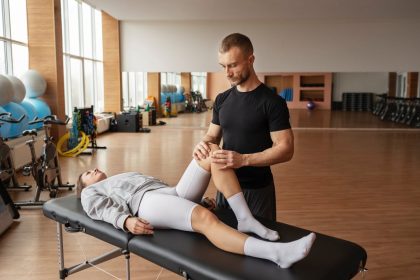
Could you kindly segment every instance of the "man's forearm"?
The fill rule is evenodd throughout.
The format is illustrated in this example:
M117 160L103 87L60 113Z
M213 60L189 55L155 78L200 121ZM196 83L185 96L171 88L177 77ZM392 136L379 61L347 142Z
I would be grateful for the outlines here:
M287 146L277 145L258 153L248 154L243 154L244 160L244 166L254 166L258 167L265 166L270 166L275 164L290 161L293 156L294 151L293 146Z
M202 138L203 143L204 142L209 142L214 144L219 145L221 140L221 137L217 137L211 136L207 134Z

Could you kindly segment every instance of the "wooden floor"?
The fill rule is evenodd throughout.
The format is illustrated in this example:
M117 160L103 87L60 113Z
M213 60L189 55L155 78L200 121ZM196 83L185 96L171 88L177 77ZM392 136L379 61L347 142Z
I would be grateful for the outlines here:
M291 162L274 166L273 171L277 188L277 216L279 221L356 242L368 251L368 270L367 279L419 279L420 271L420 131L380 121L369 113L291 110L291 118L295 134L295 155ZM75 158L61 158L63 178L74 183L79 173L89 168L98 167L111 174L129 170L137 170L160 178L171 184L175 184L190 160L193 145L201 139L211 118L211 112L199 114L184 114L177 118L165 119L168 125L152 127L152 133L107 133L98 138L98 144L107 146L108 150L100 150L93 156L82 156ZM43 217L39 209L21 210L21 218L0 239L0 279L58 279L58 272L55 222ZM100 254L113 247L86 235L65 233L66 264L70 265L82 259ZM132 254L132 279L156 279L161 271L160 279L182 279L180 277ZM119 258L99 266L117 277L124 279L124 260ZM94 268L73 275L68 279L116 279ZM28 198L31 193L13 193L16 200ZM214 195L214 188L212 184L207 194ZM71 192L61 192L60 197Z

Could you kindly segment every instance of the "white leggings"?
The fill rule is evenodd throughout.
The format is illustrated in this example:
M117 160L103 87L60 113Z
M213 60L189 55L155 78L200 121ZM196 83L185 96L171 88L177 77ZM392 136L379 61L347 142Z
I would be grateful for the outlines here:
M205 170L193 159L185 171L176 187L174 188L168 187L146 192L141 202L139 209L138 216L143 219L147 220L154 228L161 229L168 228L186 231L193 231L191 223L191 215L193 210L201 200L208 186L211 174Z

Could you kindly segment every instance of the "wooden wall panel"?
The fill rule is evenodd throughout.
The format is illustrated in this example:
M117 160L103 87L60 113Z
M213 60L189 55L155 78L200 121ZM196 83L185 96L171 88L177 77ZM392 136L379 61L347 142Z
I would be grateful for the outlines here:
M191 73L187 72L182 72L181 75L181 86L183 86L185 90L185 93L189 93L191 90Z
M225 91L230 88L230 85L225 73L223 72L208 72L207 75L207 98L212 100L214 101L219 93L221 93Z
M419 73L417 72L409 72L407 76L407 97L409 98L413 98L417 97L418 84L419 78Z
M29 68L36 70L44 77L47 83L46 93L42 97L50 107L52 112L62 119L65 117L64 83L63 66L62 39L61 16L61 4L60 0L27 0L28 39L29 57ZM65 127L53 127L52 134L56 139L65 132Z
M154 97L157 103L157 109L156 107L157 116L160 117L162 112L161 113L160 106L160 91L161 93L160 86L160 73L158 72L148 72L147 76L148 92L148 97Z
M120 53L119 21L102 11L103 47L104 71L104 110L110 112L118 112L122 110L122 97L121 76Z

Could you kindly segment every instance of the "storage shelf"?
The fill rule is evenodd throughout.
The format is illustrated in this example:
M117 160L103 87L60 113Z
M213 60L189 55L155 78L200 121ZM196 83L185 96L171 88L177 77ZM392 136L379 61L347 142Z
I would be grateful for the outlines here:
M285 90L290 90L294 93L291 99L287 100L288 108L291 109L306 109L308 101L313 101L315 104L317 109L322 109L331 110L332 80L332 73L271 73L264 76L264 80L266 85L275 89L278 94Z
M315 90L324 91L325 89L325 87L323 86L321 87L300 87L300 90Z

